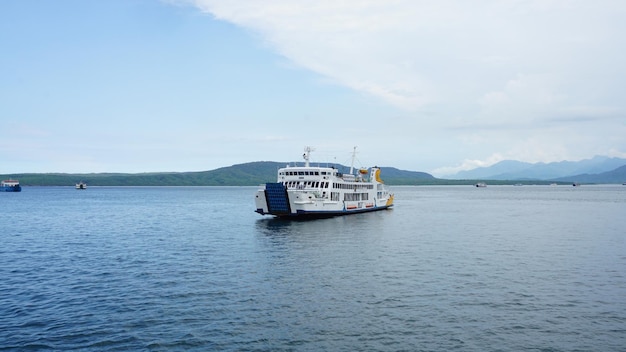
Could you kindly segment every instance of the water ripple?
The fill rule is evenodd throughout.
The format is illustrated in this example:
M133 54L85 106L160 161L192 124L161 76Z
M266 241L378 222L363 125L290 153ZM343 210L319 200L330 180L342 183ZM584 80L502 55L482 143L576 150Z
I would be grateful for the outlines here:
M397 187L397 207L390 211L311 221L286 221L259 217L252 209L253 188L186 187L176 188L93 188L83 193L60 187L25 188L19 198L1 199L15 216L3 224L3 245L0 249L0 350L83 350L106 351L138 350L313 351L395 350L416 351L558 351L621 350L626 343L626 261L623 230L626 193L622 187L576 189L543 187L491 187L479 193L472 187Z

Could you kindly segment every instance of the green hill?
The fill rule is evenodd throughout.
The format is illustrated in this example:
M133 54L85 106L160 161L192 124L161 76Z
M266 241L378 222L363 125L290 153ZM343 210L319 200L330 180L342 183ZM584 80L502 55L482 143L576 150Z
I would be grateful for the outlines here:
M17 178L23 186L72 186L80 181L86 182L89 186L252 186L276 180L277 170L288 163L262 161L234 165L209 171L195 172L130 173L100 173L78 174L56 173L31 173L4 175L0 175L3 179L10 178ZM436 180L432 175L426 173L401 170L390 167L382 167L382 177L385 182L392 185L398 185L429 184ZM347 167L338 164L337 168L344 172L349 171Z
M289 163L261 161L239 164L208 171L196 172L128 173L100 173L78 174L56 173L33 173L0 175L1 179L14 178L18 179L23 186L72 186L81 181L86 182L88 186L254 186L268 182L275 182L278 169ZM427 173L423 172L400 170L393 167L381 167L381 177L386 184L391 185L472 185L482 180L460 180L438 179ZM520 181L500 181L488 180L489 185L504 184L513 184ZM334 166L342 172L349 172L349 167L340 165ZM537 184L547 184L551 181L530 181L522 183Z

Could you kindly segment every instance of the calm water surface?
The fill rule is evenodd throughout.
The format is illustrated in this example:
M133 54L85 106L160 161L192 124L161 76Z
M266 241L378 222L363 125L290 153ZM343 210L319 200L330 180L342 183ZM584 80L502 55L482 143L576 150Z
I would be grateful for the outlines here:
M396 206L393 210L313 221L283 221L254 214L254 187L91 187L83 192L67 187L24 187L23 192L0 194L4 215L0 230L0 350L120 350L165 351L177 350L334 351L625 351L626 339L626 186L490 186L482 189L468 186L395 187Z

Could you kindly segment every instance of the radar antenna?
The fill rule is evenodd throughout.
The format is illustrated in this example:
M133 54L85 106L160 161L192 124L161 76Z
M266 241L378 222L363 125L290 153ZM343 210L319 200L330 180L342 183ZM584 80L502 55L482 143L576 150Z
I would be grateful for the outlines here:
M308 146L304 148L303 160L304 158L305 162L305 167L309 167L310 154L313 150L314 152L314 148Z

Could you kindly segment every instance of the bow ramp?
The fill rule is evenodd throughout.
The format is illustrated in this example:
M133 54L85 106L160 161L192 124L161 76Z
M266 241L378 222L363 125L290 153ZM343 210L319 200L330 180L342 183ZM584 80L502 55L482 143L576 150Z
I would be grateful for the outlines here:
M290 214L290 208L288 198L287 191L285 187L282 183L267 183L265 188L267 201L268 209L271 214Z

